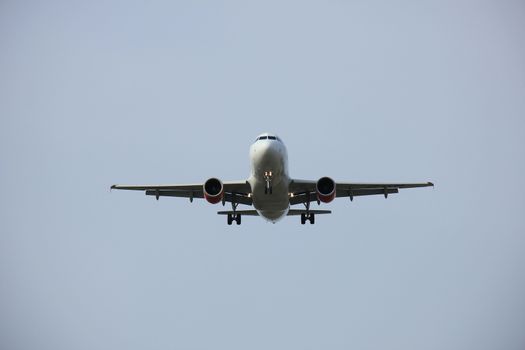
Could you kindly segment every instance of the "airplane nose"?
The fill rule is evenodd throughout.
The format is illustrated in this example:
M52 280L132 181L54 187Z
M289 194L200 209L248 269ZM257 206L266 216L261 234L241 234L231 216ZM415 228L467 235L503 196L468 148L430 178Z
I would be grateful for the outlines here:
M268 160L274 159L278 156L279 152L277 147L271 142L267 142L263 144L261 144L261 146L258 150L258 152L263 159Z

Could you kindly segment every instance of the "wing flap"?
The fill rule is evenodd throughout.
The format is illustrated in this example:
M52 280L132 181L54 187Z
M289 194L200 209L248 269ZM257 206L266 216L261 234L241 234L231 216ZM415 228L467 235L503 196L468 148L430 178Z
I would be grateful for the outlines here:
M357 196L378 195L393 194L399 192L398 188L380 188L376 189L372 188L364 188L362 189L341 189L343 190L337 189L336 192L336 197L352 197Z
M191 198L189 199L198 198L204 198L203 191L198 192L190 191L168 190L146 190L145 194L150 196L161 197L163 196L174 197ZM252 205L253 202L251 198L245 195L235 194L235 203L243 204L248 205ZM224 198L225 202L233 202L234 195L231 193L225 193Z
M145 194L151 196L167 196L172 197L193 198L204 198L202 190L200 191L196 191L174 190L158 190L154 189L156 190L147 190L146 189Z
M353 197L362 196L375 195L394 194L400 191L396 188L389 188L385 189L359 189L348 191L350 190L336 190L336 197ZM294 197L290 198L290 205L300 204L308 202L315 202L318 200L316 192L311 192L307 193L303 193L298 195L294 195Z
M345 190L368 189L374 189L395 188L400 189L409 188L413 188L434 186L433 182L415 183L347 183L337 182L336 185L337 190Z
M203 184L158 184L156 185L112 185L110 189L127 190L136 190L140 191L153 190L172 190L195 191L202 191Z

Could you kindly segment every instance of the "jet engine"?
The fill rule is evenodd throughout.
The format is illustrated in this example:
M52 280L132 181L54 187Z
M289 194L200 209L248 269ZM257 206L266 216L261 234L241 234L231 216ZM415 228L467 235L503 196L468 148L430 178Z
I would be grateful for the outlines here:
M325 203L329 203L335 198L336 194L336 186L335 181L328 177L322 177L317 181L316 185L316 189L318 200Z
M216 204L223 200L224 194L224 190L223 183L219 179L215 178L210 178L204 183L203 188L203 193L205 198L208 202L212 204Z

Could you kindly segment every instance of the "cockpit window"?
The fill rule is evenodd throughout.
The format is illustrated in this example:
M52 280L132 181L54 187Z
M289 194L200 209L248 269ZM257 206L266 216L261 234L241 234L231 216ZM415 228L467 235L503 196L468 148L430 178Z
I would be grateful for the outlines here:
M280 138L276 136L260 136L254 141L263 140L276 140L280 142L282 142Z

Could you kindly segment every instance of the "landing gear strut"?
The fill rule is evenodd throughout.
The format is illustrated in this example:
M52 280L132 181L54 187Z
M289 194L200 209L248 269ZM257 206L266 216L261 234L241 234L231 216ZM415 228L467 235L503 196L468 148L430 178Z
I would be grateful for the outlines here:
M236 209L238 205L239 204L235 202L235 193L233 193L232 196L232 206L233 214L228 214L227 217L227 223L228 225L232 225L232 221L236 221L237 225L240 225L241 223L241 214L237 214L236 211Z
M306 209L306 213L302 213L301 216L301 224L303 225L305 224L307 220L311 223L309 224L315 224L315 214L311 213L310 212L310 197L308 193L306 202L304 204Z
M266 171L264 174L264 178L266 183L265 188L265 194L272 194L273 191L272 186L272 171Z

